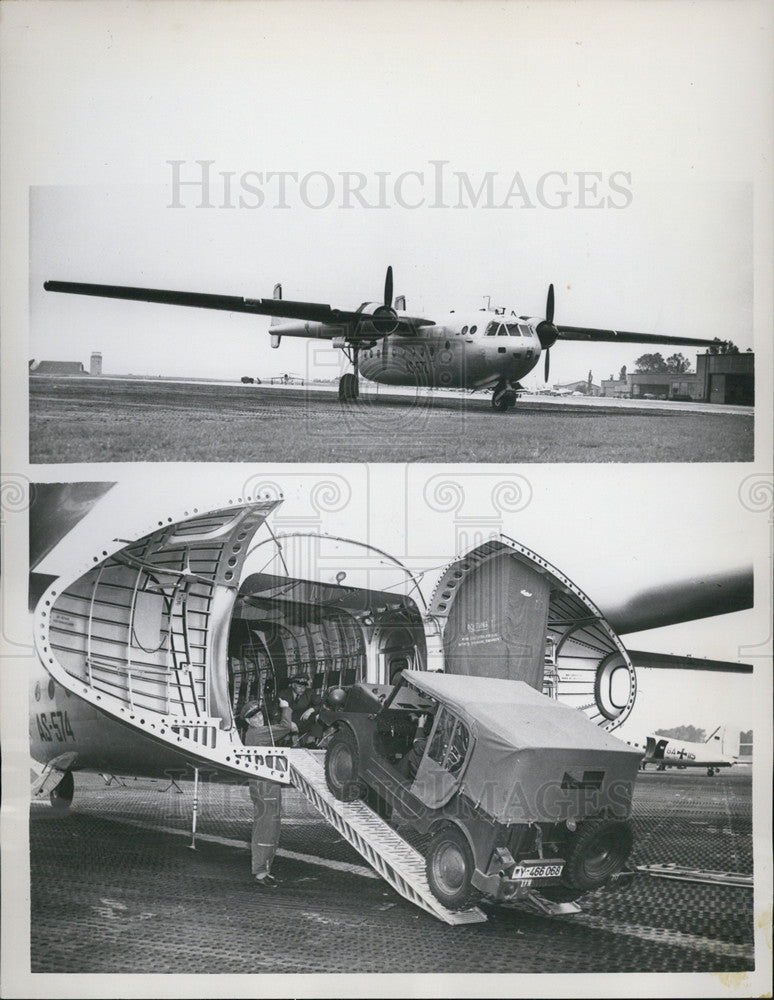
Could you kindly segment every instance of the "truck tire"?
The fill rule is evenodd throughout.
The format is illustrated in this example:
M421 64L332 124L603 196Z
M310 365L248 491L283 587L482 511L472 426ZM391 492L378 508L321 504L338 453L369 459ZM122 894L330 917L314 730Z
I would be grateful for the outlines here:
M426 872L428 883L432 892L443 905L452 910L458 910L473 907L483 895L470 884L474 869L474 859L469 845L463 833L456 826L446 826L436 833L429 845L426 857Z
M359 755L356 738L349 728L341 728L333 735L327 748L325 760L325 775L328 788L339 801L350 802L362 797L365 793L365 787L358 777Z
M582 892L590 891L600 887L623 868L633 846L633 834L631 824L623 820L593 819L581 824L571 845L563 878L567 885Z

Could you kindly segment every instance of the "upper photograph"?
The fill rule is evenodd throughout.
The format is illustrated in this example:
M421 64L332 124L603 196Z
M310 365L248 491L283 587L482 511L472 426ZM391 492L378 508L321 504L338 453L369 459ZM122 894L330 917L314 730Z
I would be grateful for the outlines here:
M129 99L136 120L164 126L138 167L85 175L81 183L40 184L29 187L29 458L32 463L151 461L302 462L751 462L754 458L755 372L754 261L759 131L741 111L750 82L740 70L750 51L742 37L721 36L726 58L717 60L718 24L704 21L689 51L663 19L638 11L620 45L610 46L611 25L567 6L552 30L550 75L539 60L546 26L521 5L489 20L429 24L415 34L398 18L403 57L423 72L396 74L390 38L349 23L351 41L368 40L369 59L330 60L321 74L309 74L308 43L275 31L262 8L250 60L234 54L235 75L212 86L170 65L134 74L129 98L117 73L70 114L104 136L105 157L123 141L111 110ZM423 50L437 28L448 44ZM469 58L480 41L481 62Z

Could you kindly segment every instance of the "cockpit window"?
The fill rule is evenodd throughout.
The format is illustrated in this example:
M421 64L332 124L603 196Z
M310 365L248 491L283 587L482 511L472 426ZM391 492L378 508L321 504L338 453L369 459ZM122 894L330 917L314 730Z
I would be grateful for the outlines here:
M522 334L521 327L517 324L508 324L508 331L511 336L521 336Z
M522 335L526 337L530 337L532 333L531 327L524 325L519 325L519 329Z
M488 324L485 333L486 336L495 336L499 325L497 322L492 322Z
M505 325L506 324L501 324L498 331L498 336L508 336L508 330Z

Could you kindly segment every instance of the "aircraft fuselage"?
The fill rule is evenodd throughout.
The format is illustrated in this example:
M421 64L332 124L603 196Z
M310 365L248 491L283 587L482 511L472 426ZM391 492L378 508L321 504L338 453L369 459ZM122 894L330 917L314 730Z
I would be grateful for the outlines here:
M366 320L355 333L342 328L340 342L359 345L359 369L365 378L378 383L394 385L418 385L445 388L482 389L503 381L514 384L526 376L538 363L542 349L535 328L538 321L487 310L468 313L451 313L447 322L418 328L414 334L384 336L371 329ZM299 337L331 340L330 327L322 323L285 322L272 326L270 331L274 338ZM338 339L334 337L334 345L339 346Z

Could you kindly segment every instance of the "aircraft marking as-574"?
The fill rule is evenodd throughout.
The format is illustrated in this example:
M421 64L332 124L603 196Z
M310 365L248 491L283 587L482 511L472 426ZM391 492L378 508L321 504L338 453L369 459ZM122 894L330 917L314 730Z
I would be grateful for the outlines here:
M510 410L523 388L519 381L534 369L544 353L544 378L548 381L551 347L558 341L587 341L704 347L713 345L717 339L701 339L554 324L554 285L548 289L545 317L525 316L500 308L458 313L453 311L441 321L407 312L405 296L393 297L393 272L388 266L382 302L368 301L353 310L338 309L326 304L282 299L282 285L276 284L272 299L253 299L227 295L52 280L43 285L49 291L203 308L271 316L271 347L278 348L283 337L327 340L346 353L354 368L339 379L339 398L350 402L358 397L359 375L377 383L438 388L493 389L492 404L496 411Z

